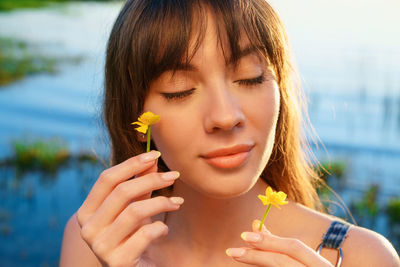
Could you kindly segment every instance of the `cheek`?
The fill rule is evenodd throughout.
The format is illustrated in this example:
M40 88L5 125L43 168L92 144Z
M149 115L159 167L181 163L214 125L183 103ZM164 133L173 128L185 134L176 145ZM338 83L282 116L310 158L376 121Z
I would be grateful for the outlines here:
M277 123L279 115L280 105L280 94L278 85L274 81L273 92L269 97L267 100L266 110L268 118L266 127L268 127L268 131L270 132L269 137L271 139L273 139L269 141L272 142L271 146L273 146L274 139L276 128Z
M199 129L196 130L196 124L191 116L175 115L170 115L163 113L165 114L161 114L161 120L153 126L154 130L152 128L152 138L158 150L162 153L162 157L164 161L170 169L175 169L179 166L175 166L176 163L181 161L187 159L188 155L192 155L194 153L188 153L192 146L190 146L199 134Z
M160 151L163 152L162 150L166 150L168 151L179 145L177 135L179 135L179 132L182 127L178 124L180 123L175 123L175 121L167 120L169 119L165 116L161 116L161 118L160 122L153 126L154 128L152 131L152 137L155 144Z
M270 106L270 108L268 109L271 115L273 126L274 124L274 129L277 122L279 116L280 104L280 93L279 88L276 82L274 82L273 90L273 94L271 96L268 101L268 106Z
M256 98L253 97L250 101L252 102L247 104L249 107L248 115L249 123L253 125L257 129L257 133L261 134L265 138L267 133L269 136L274 133L279 114L280 102L280 95L278 86L275 81L274 83L270 85L268 89L266 90Z
M257 132L255 138L258 141L260 152L259 172L258 177L262 173L269 160L275 144L275 138L277 123L279 115L280 105L280 94L279 89L276 84L273 88L273 93L266 95L263 99L263 104L259 103L260 106L263 107L260 112L255 115L258 122L254 122L257 128Z

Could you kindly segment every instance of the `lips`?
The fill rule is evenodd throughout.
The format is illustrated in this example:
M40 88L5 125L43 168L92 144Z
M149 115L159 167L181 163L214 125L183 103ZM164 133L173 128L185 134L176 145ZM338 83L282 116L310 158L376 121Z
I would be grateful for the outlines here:
M201 156L207 163L215 167L225 169L229 169L238 167L244 164L247 160L254 145L242 144L231 147L219 149L207 153Z

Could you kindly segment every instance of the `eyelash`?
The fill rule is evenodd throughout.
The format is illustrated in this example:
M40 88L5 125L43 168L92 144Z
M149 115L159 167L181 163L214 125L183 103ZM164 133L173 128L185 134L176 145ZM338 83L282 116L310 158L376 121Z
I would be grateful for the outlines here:
M251 86L259 84L262 84L265 80L264 74L263 72L260 76L250 79L241 80L237 81L240 85Z
M177 92L171 93L162 93L163 96L168 100L175 100L182 99L194 93L195 88L192 88L192 89L184 91Z
M182 99L194 93L195 88L192 88L192 89L184 91L177 92L171 93L162 93L163 96L168 100L177 100ZM251 86L259 84L262 84L265 80L264 74L263 72L260 76L250 79L246 79L237 81L240 85Z

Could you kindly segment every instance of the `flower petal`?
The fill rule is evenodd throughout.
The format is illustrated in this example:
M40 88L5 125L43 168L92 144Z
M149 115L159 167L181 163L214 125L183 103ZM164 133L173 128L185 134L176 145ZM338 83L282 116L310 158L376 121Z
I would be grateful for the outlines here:
M267 197L263 195L258 195L258 198L262 201L263 205L268 205L269 203L269 201Z
M142 133L146 134L148 129L148 126L140 122L134 122L131 124L135 125L135 124L140 126L134 129Z
M154 124L160 120L160 115L156 115L153 113L149 111L144 113L137 119L144 124L149 126L150 125Z
M286 193L282 192L283 191L275 192L274 192L272 188L269 185L266 190L265 196L262 195L258 195L258 198L262 201L264 205L271 204L280 209L279 205L284 205L289 203L290 202L286 201L285 200L287 196Z
M273 192L272 188L268 186L266 190L266 196L270 196L274 193Z
M276 204L278 203L270 203L276 207L276 208L281 209L281 207L278 207L280 206Z
M280 190L277 194L280 199L285 200L287 195L283 192L281 191Z

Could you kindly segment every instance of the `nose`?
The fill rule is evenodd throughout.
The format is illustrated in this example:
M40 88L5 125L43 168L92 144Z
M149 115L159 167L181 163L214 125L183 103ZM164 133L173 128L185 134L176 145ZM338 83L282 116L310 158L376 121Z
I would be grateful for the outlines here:
M229 131L238 128L243 127L245 121L245 117L239 102L240 99L227 89L225 88L219 88L217 89L213 88L212 93L207 100L207 104L206 115L204 121L205 129L207 133L211 133L219 131Z

